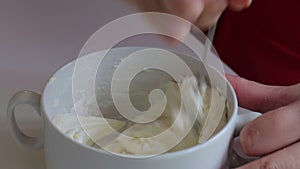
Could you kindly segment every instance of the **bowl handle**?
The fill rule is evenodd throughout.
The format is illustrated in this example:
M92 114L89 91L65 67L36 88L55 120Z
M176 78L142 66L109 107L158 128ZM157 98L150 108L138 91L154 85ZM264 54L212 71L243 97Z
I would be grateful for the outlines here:
M15 107L20 104L27 104L33 107L39 115L41 115L40 108L40 98L41 98L40 94L30 91L21 91L19 92L18 92L10 99L7 110L7 118L10 132L16 142L21 145L29 148L36 149L41 149L43 146L43 142L42 137L30 137L23 133L17 124L15 116Z

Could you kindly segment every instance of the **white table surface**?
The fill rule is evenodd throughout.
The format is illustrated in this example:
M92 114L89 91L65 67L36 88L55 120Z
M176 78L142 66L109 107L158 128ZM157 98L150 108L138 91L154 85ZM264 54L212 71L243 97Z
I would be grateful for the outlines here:
M81 47L90 35L107 22L135 11L116 1L102 0L91 0L87 1L81 0L51 0L46 1L28 0L0 0L0 102L0 169L44 169L45 167L42 150L36 151L25 149L17 145L12 139L7 129L6 116L6 109L9 98L17 91L26 89L41 93L43 87L47 80L54 71L72 59L76 58ZM27 133L34 136L39 134L41 129L40 117L33 112L31 107L25 106L21 106L17 108L17 112L23 112L17 114L17 119L20 123L21 128Z

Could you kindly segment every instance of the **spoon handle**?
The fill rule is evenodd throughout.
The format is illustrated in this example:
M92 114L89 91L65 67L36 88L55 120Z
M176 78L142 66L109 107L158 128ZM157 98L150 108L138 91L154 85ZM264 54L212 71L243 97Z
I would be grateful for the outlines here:
M211 49L211 45L212 46L215 33L217 25L218 24L214 24L209 30L207 36L208 37L205 42L204 52L203 59L203 63L206 64L207 60L207 58Z

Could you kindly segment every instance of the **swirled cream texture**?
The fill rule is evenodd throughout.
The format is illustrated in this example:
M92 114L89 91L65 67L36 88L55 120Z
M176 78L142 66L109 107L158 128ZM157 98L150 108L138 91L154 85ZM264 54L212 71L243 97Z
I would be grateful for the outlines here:
M167 98L167 105L165 110L159 118L149 123L131 123L127 121L116 120L120 118L107 118L95 116L94 112L85 113L91 115L76 115L73 110L69 113L56 115L53 119L53 122L58 128L62 132L73 140L83 144L106 150L115 153L138 155L151 155L182 150L204 142L221 129L226 123L225 99L217 89L204 87L199 92L196 80L192 78L185 78L181 83L170 82L163 87L164 92ZM89 105L86 100L80 102L87 103L81 106L87 106ZM87 112L95 110L94 108L89 109L86 107Z

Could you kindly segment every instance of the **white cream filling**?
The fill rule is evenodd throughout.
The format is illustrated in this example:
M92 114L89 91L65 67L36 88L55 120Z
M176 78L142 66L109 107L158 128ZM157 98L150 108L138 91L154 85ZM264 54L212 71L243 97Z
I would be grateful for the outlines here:
M221 109L225 102L225 98L214 88L200 93L197 89L197 83L191 78L186 78L179 84L171 82L163 88L168 100L167 106L161 117L151 123L141 124L134 124L122 132L123 135L120 135L112 140L103 147L101 145L97 145L102 148L116 153L120 153L142 155L147 155L156 154L167 151L178 151L195 145L203 142L210 138L215 133L221 129L226 123L226 117ZM64 114L60 114L54 117L53 122L59 129L59 130L72 139L82 144L93 146L95 141L96 142L120 129L124 128L127 122L111 119L107 119L90 115L85 116L81 115L77 116L74 112L74 108L73 107L71 113ZM211 103L214 106L213 111L222 111L222 113L210 115L208 113L208 100L209 95L215 101ZM188 130L190 124L192 124L196 120L191 118L193 113L197 112L197 118L198 128L193 127L191 130ZM88 106L87 100L83 101L79 101L85 112L88 112L89 107L84 107L84 103ZM180 104L180 94L178 85L182 88L182 104ZM163 137L154 137L167 130L168 130ZM178 144L174 144L174 140L178 140ZM182 105L181 113L180 110L180 105ZM171 130L170 127L173 123L173 127ZM95 109L92 103L92 109ZM176 118L180 119L175 121Z

